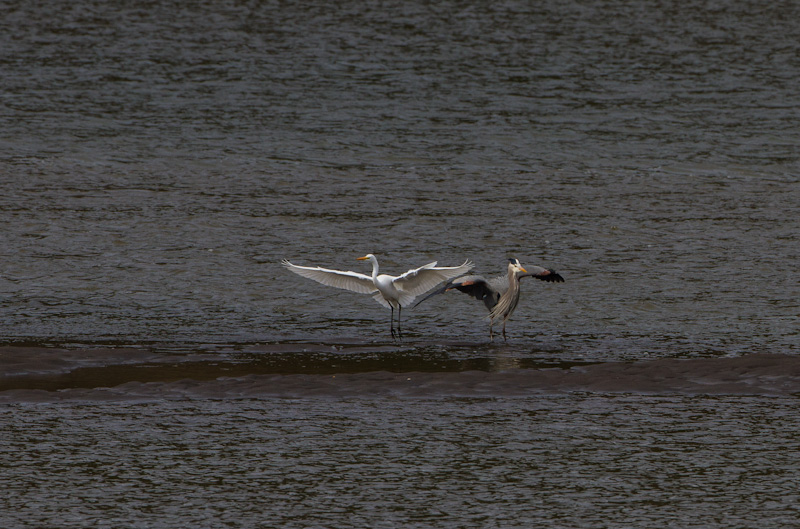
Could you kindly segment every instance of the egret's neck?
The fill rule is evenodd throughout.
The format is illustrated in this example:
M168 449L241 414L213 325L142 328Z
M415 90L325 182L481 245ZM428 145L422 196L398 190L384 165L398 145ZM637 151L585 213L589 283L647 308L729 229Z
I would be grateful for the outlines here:
M377 260L375 257L371 257L370 260L371 262L373 267L372 276L373 281L377 281L376 280L379 274L379 265Z

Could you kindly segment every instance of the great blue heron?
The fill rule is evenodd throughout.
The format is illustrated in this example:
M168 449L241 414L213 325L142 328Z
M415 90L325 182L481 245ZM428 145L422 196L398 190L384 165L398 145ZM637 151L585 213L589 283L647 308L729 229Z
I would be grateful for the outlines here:
M357 260L369 260L372 264L373 269L371 277L358 272L333 270L319 267L307 267L295 265L284 259L281 263L292 272L325 285L366 294L373 294L373 298L382 305L391 309L390 327L392 336L395 339L394 318L394 309L398 309L397 336L400 337L400 323L401 309L411 304L417 296L424 294L442 282L465 274L474 266L469 260L457 267L437 267L436 261L415 269L410 270L399 276L380 274L378 260L372 253Z
M507 321L517 306L520 296L520 280L525 277L534 277L547 282L564 282L564 278L554 270L535 266L529 266L530 271L526 270L517 259L512 258L508 260L508 272L488 279L478 275L463 276L449 281L442 287L434 291L418 302L415 306L435 295L451 290L456 289L484 302L489 313L490 325L490 339L493 339L493 325L502 319L504 340L506 339L505 326Z

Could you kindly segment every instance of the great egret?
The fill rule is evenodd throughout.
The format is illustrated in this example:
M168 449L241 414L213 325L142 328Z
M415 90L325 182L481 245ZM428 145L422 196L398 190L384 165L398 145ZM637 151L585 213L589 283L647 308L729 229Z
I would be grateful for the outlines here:
M490 339L493 339L493 325L502 318L503 326L503 336L506 340L505 326L507 321L517 306L520 296L519 281L525 277L534 277L547 282L564 282L563 277L553 270L535 266L529 266L530 271L523 268L519 260L511 258L509 261L507 274L500 275L487 279L478 275L465 276L449 281L442 287L434 291L416 303L415 307L432 296L456 289L484 302L489 313L490 325Z
M437 267L436 261L415 269L410 270L399 276L380 274L378 260L372 253L358 258L358 260L369 260L372 264L373 269L371 277L358 272L327 269L319 267L307 267L295 265L286 260L281 261L287 269L297 274L325 285L366 294L373 294L373 298L382 305L391 309L390 326L392 337L395 338L394 321L394 309L398 309L397 338L400 334L400 317L402 308L410 305L416 297L427 292L441 283L467 273L474 265L468 260L458 267Z

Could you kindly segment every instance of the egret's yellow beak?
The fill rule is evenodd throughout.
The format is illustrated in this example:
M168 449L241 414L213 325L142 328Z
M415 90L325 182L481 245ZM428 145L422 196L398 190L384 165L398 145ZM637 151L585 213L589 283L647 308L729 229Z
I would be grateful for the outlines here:
M357 260L366 260L369 258L366 256L362 257L357 258Z

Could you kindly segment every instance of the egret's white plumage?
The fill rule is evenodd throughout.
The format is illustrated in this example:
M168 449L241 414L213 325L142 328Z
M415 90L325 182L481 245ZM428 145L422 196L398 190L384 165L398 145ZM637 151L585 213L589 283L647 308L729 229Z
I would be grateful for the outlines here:
M443 282L467 273L474 266L469 260L457 267L437 267L437 262L433 262L418 268L410 270L399 276L379 274L379 265L376 257L371 253L357 260L369 260L373 267L372 276L352 271L342 271L316 267L308 267L295 265L284 259L281 263L290 271L328 286L366 294L373 294L373 298L382 305L392 310L391 329L394 337L393 313L395 308L398 309L398 333L400 319L399 314L402 308L410 305L416 297L427 292Z

